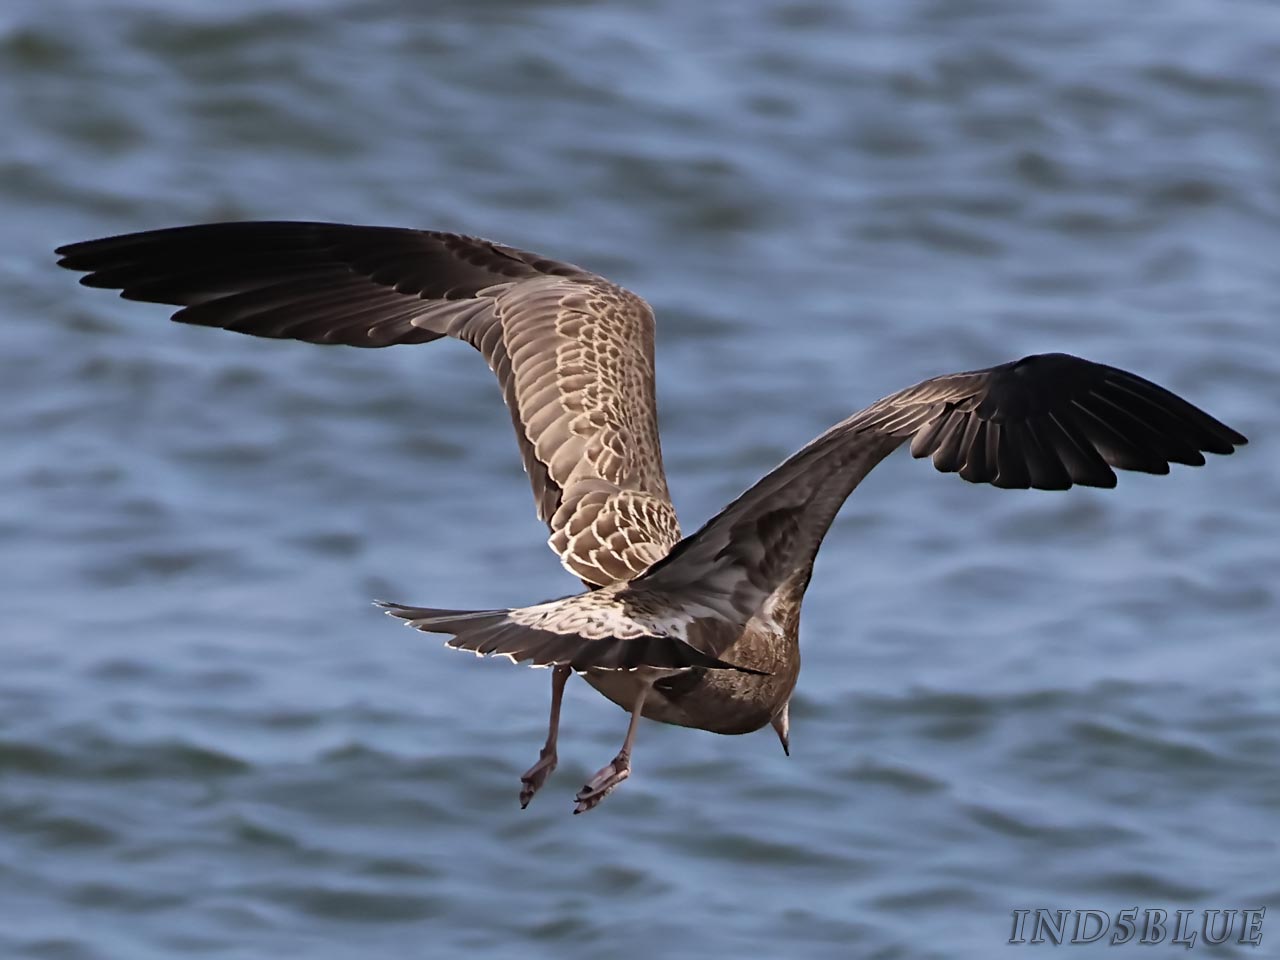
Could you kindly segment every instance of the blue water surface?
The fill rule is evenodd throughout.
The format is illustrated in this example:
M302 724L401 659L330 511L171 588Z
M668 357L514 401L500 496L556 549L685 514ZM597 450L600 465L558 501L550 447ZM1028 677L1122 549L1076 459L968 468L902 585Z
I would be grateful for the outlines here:
M0 782L0 957L48 960L709 957L981 958L1054 948L1006 945L1015 908L1280 908L1279 456L1271 434L1280 397L1280 8L1264 0L1180 0L1149 6L1084 0L489 2L9 0L0 20ZM1239 455L1162 477L1124 475L1116 491L1022 492L972 486L899 453L867 478L833 527L809 592L789 760L768 730L738 739L645 723L630 780L589 817L570 817L573 791L618 748L627 718L578 680L567 692L559 772L525 812L515 798L546 728L547 674L457 655L377 615L369 599L481 608L529 603L576 589L544 544L497 389L479 358L455 342L368 352L261 340L169 324L164 310L84 289L52 262L56 244L137 229L234 218L324 219L464 230L589 266L647 296L659 316L659 389L667 470L685 529L693 529L789 452L856 408L924 377L1059 349L1129 368L1181 392L1253 439ZM1263 948L1196 946L1204 956L1261 955L1280 932L1264 925Z

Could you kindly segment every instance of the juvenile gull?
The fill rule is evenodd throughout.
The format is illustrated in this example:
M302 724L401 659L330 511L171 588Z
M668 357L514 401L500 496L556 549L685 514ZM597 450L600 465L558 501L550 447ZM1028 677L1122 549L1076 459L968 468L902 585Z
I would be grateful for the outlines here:
M550 547L587 591L533 606L476 611L380 604L418 630L449 635L448 646L552 669L550 728L539 759L521 778L524 807L556 767L558 725L564 685L573 671L632 716L620 752L577 792L575 814L591 809L627 777L639 717L727 734L744 734L770 724L789 753L788 705L799 671L798 620L817 550L840 506L865 475L903 442L942 471L1005 488L1113 487L1116 468L1162 474L1174 463L1202 466L1205 452L1229 454L1247 438L1167 390L1130 372L1060 353L1035 355L986 369L932 378L883 398L826 431L761 479L694 534L683 540L666 484L657 429L651 309L642 298L582 268L476 238L440 232L320 223L246 222L179 227L70 244L59 249L61 266L84 273L82 285L120 290L124 298L181 306L173 320L267 337L377 348L454 337L477 348L499 379Z

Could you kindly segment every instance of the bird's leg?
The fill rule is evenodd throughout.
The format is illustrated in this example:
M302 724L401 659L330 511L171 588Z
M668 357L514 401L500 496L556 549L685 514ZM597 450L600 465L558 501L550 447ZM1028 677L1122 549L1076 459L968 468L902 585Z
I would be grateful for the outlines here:
M548 735L538 761L521 776L522 785L520 799L522 809L526 808L534 795L557 766L557 744L559 719L563 694L566 683L572 672L571 666L565 665L558 665L552 668L552 693Z
M632 709L628 729L622 746L615 758L592 777L576 795L577 802L574 813L578 814L593 809L617 786L630 776L630 756L636 732L641 718L644 702L651 685L647 683L642 686Z

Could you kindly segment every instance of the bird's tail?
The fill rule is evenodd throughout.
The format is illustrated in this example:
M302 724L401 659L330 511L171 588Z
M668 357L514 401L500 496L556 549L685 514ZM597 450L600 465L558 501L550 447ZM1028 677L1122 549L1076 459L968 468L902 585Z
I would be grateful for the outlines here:
M698 667L761 673L726 662L678 637L647 630L617 613L615 623L600 615L598 595L586 594L525 608L481 610L464 610L416 607L383 601L376 602L387 614L406 621L407 625L422 631L450 635L446 645L481 655L504 655L513 662L527 662L534 666L568 665L577 670L631 670L643 667L671 669ZM585 617L579 609L583 602L594 603L595 618Z

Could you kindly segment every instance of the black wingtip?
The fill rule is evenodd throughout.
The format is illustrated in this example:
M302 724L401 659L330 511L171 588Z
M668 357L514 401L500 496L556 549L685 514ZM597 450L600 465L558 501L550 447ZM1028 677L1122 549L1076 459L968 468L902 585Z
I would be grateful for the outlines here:
M79 241L60 245L52 251L57 258L56 264L61 267L72 270L87 271L94 269L92 265L83 262L82 256L87 250L101 241L92 240L88 241Z

